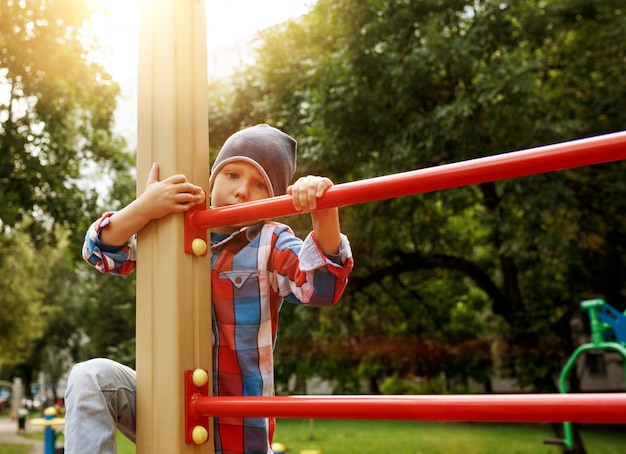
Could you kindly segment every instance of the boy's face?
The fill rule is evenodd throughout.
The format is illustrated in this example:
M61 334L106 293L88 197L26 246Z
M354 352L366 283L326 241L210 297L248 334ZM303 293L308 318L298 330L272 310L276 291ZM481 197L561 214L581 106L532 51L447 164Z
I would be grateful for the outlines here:
M269 198L270 194L265 180L256 167L244 161L234 161L227 164L220 169L215 178L211 194L211 206L215 208L225 206ZM222 233L230 233L247 224L243 223L237 225L220 227L212 230Z

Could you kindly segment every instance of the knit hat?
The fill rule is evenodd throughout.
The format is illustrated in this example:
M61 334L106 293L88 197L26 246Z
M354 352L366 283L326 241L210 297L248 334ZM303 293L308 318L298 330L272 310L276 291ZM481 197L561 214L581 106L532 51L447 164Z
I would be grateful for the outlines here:
M247 128L233 134L227 139L219 153L212 167L209 183L209 187L212 188L216 176L220 169L229 162L238 161L246 162L256 167L264 178L267 184L270 197L284 194L295 172L296 164L297 144L296 140L279 130L266 124L262 124Z

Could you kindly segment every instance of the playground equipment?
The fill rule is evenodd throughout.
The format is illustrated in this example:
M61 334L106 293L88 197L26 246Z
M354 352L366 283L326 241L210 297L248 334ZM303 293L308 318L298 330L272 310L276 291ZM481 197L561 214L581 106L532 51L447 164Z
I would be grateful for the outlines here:
M137 285L136 367L137 371L137 452L155 454L213 453L212 442L199 447L187 447L184 442L182 418L183 410L182 399L183 383L181 371L194 367L211 368L211 330L205 328L211 319L210 299L211 289L206 277L210 272L210 260L193 260L178 246L183 236L183 226L179 216L172 216L150 225L138 235L138 260L141 264L136 273ZM161 177L181 173L194 182L209 182L209 138L206 27L206 5L204 0L141 0L140 5L138 82L137 193L143 192L145 179L153 162L159 162Z
M190 244L196 239L206 242L206 227L228 223L228 216L236 216L239 221L283 216L264 204L256 214L243 206L236 211L208 210L203 205L184 224L174 215L151 223L138 237L137 302L137 453L213 453L213 448L208 430L203 445L186 444L188 436L187 424L180 423L182 415L186 414L185 377L180 371L200 369L211 370L211 330L206 328L211 319L210 302L211 288L205 277L210 274L210 261L195 256ZM183 173L193 182L207 182L209 177L207 80L206 9L204 0L142 0L139 45L137 175L147 175L153 162L159 163L162 176ZM339 206L400 196L395 190L405 186L414 193L425 192L495 180L617 160L626 158L626 134L620 133L545 148L534 159L524 154L512 154L438 167L404 175L416 180L409 184L400 175L383 180L384 192L370 180L348 186L349 198L337 184L321 201L320 208L331 202ZM618 408L626 415L624 401L607 399L595 405L577 396L563 396L570 406L587 405L591 415L599 416L602 411ZM484 400L463 404L478 409L493 404ZM288 210L292 209L285 199L271 201ZM137 192L142 192L144 179L138 178ZM179 246L180 238L185 238L185 248ZM557 403L547 399L546 408ZM190 418L207 419L194 413ZM190 399L197 397L192 386ZM544 412L544 407L536 407L536 412ZM375 420L377 410L368 416ZM204 438L204 431L198 430L200 438ZM202 246L195 249L202 256ZM364 200L356 196L361 191Z
M503 394L481 395L396 395L392 396L360 395L246 397L211 397L206 395L191 382L187 382L188 390L193 396L187 403L187 413L191 421L199 421L209 416L240 417L267 417L305 419L396 420L478 422L561 422L571 419L575 422L617 424L626 423L626 393L578 394ZM188 426L187 431L191 433L196 426ZM194 437L189 437L190 443Z
M407 195L423 193L512 178L626 159L626 132L605 135L470 160L336 185L330 188L318 202L318 209L338 207L388 199ZM252 202L207 210L205 201L185 213L185 251L190 254L195 253L193 243L198 240L206 241L206 229L214 227L298 214L294 208L290 196L280 196Z
M272 449L274 452L274 454L285 454L286 449L284 445L280 443L272 443Z
M539 422L563 422L567 426L565 445L572 444L571 422L614 423L626 422L626 394L587 394L565 395L564 389L567 373L561 376L561 394L450 396L348 396L256 397L208 397L208 373L202 369L185 371L185 443L203 444L210 439L208 416L356 419ZM498 180L618 160L626 158L626 132L602 136L425 169L334 186L318 202L319 209L341 206ZM205 247L198 248L198 242L206 242L206 228L233 223L247 222L295 214L290 198L285 196L216 209L206 210L206 201L186 212L184 224L184 249L186 254L205 255ZM620 338L626 336L626 325L615 310L594 300L584 303L584 308L589 309L593 328L605 330L610 326ZM604 341L594 333L594 348L614 348L626 354L624 345ZM569 361L568 372L576 358ZM577 355L587 348L580 346Z
M53 407L49 407L44 410L44 418L35 418L30 420L31 424L44 427L44 454L55 454L55 450L56 434L55 427L59 427L65 425L65 419L57 416L57 410Z
M418 396L288 396L266 397L208 397L208 373L200 369L185 372L185 423L186 443L202 444L208 440L208 416L236 417L268 417L285 418L409 420L484 422L563 422L565 438L563 442L567 449L574 449L572 422L589 423L626 424L626 393L598 393L568 395L566 382L568 374L582 352L600 349L615 349L626 359L626 317L600 299L582 301L582 307L589 311L592 322L592 342L577 348L564 367L559 380L561 394L478 395ZM603 340L606 334L612 334L617 341Z
M564 394L568 392L567 380L571 369L575 367L577 359L584 353L596 350L614 350L624 358L624 378L626 383L626 314L621 313L607 303L602 299L593 299L581 301L581 307L588 312L591 331L591 342L583 344L575 349L562 369L559 379L559 391ZM545 443L562 443L567 450L572 450L574 446L574 438L572 420L563 422L563 430L564 438L560 440L549 439Z

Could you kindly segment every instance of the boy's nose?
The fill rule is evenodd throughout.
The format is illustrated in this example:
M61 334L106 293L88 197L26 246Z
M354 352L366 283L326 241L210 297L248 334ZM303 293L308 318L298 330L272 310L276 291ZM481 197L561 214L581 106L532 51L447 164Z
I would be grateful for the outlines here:
M236 190L235 195L238 199L242 200L246 200L248 197L249 189L249 185L245 182L242 181L238 186Z

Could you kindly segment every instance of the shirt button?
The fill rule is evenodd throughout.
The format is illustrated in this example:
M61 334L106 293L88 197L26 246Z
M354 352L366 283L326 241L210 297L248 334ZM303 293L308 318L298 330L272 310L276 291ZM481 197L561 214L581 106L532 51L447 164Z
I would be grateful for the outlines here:
M236 277L235 282L236 284L240 284L242 281L241 277Z

